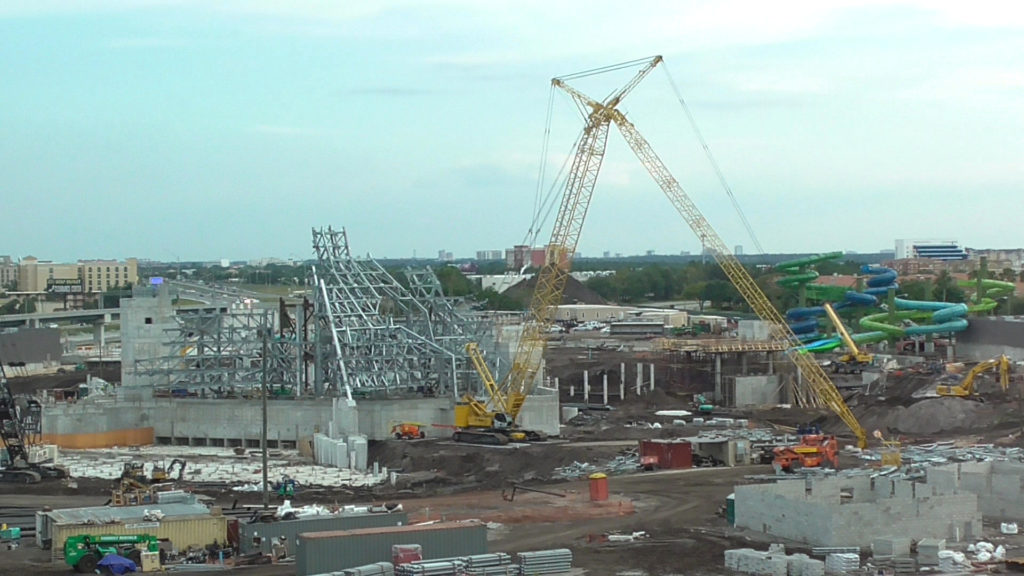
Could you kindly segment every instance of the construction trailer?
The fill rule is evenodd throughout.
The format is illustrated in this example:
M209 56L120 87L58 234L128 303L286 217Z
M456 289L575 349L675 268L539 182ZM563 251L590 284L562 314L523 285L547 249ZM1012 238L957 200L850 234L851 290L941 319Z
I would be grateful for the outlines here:
M116 507L105 506L41 511L36 512L36 538L38 547L51 549L51 561L63 561L65 541L71 536L92 535L127 535L143 533L151 534L162 540L168 541L174 550L205 547L215 541L223 545L227 540L227 518L219 513L213 513L204 504L194 503L167 503L155 505ZM149 513L153 510L159 510L162 515L158 520Z

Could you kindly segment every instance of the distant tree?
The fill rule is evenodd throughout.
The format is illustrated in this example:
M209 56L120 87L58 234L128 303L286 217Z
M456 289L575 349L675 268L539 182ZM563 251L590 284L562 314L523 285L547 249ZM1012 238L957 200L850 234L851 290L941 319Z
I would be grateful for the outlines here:
M1017 273L1011 268L1007 267L1003 268L999 276L1000 279L1007 282L1015 282L1017 278Z
M729 282L721 280L713 280L704 284L700 292L701 299L710 301L713 308L723 308L732 307L735 301L739 299L739 294L733 285Z
M958 285L956 281L947 271L943 270L935 277L931 297L942 302L963 302L965 296L964 292Z
M929 282L918 280L912 280L901 283L900 290L904 298L911 300L916 300L921 301L930 300L932 297L929 290Z
M526 304L510 296L506 293L500 293L490 288L480 291L475 295L475 299L479 302L481 307L486 310L505 311L520 311L525 309Z
M455 266L444 266L434 270L434 272L441 284L442 290L446 296L453 297L462 297L470 295L475 292L475 286L474 282L465 277Z

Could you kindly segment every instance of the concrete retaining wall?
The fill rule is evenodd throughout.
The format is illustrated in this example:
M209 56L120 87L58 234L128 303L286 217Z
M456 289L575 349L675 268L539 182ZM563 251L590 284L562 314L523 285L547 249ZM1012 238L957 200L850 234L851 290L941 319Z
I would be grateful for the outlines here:
M60 446L71 448L94 448L116 445L136 445L144 437L159 443L194 445L258 447L261 432L262 406L259 400L242 400L153 398L149 388L118 388L117 395L107 398L93 398L73 404L61 403L43 405L42 434ZM361 400L351 407L345 400L276 400L268 403L268 437L271 448L288 447L319 432L335 438L357 432L372 440L382 440L390 437L391 423L398 421L412 421L426 424L428 437L449 436L452 431L429 426L433 424L450 425L454 423L451 399L426 398L413 400ZM532 396L527 400L520 419L522 426L555 435L559 433L558 398L552 394ZM96 441L114 437L110 444Z
M804 480L789 480L770 485L736 486L736 526L794 540L814 546L867 546L878 537L945 538L950 541L967 540L981 536L981 515L976 494L944 490L935 485L916 484L902 480L878 479L873 482L869 477L810 479L808 492Z
M774 405L780 403L780 395L778 375L736 376L733 383L732 405L737 407L752 406Z
M927 481L929 486L934 486L936 490L955 491L969 493L977 497L979 509L986 518L1017 520L1024 516L1024 491L1021 480L1024 476L1024 464L1009 462L969 462L929 468L927 472Z
M1010 320L1002 318L971 317L967 330L957 335L957 344L956 353L959 358L981 361L1004 354L1015 360L1024 360L1024 322L1017 320Z

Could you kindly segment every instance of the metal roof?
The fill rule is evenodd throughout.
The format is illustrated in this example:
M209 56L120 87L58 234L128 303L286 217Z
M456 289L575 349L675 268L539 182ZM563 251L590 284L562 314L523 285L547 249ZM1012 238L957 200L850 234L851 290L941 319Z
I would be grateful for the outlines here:
M143 521L147 511L158 511L168 518L202 515L209 516L211 512L205 505L194 503L170 503L160 504L156 503L147 505L118 507L105 506L64 509L42 512L56 524L60 525L69 524L104 524Z

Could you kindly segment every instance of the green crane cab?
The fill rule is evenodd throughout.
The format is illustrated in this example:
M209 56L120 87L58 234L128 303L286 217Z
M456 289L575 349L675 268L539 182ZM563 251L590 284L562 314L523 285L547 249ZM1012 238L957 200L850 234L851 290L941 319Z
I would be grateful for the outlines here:
M160 552L159 541L157 537L147 534L135 534L131 535L80 535L69 537L64 543L64 554L66 563L80 573L93 573L96 569L98 562L104 557L110 554L115 554L126 557L141 567L142 551Z

